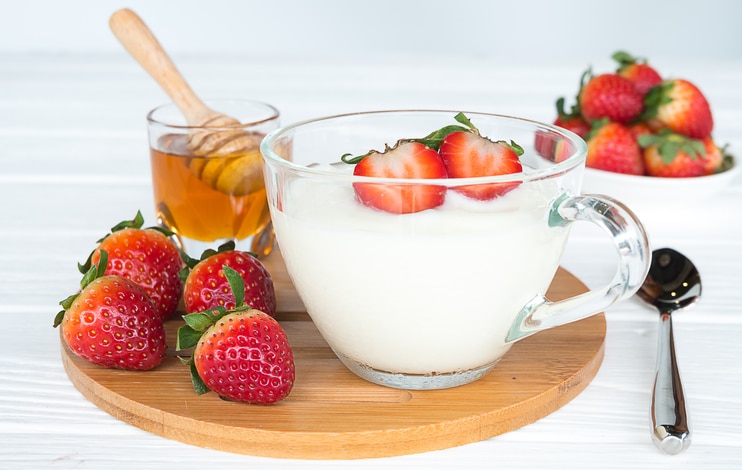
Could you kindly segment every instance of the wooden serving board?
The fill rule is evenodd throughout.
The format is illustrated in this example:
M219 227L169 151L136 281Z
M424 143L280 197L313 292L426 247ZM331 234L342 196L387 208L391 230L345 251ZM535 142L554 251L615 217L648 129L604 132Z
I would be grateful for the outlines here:
M558 409L580 393L597 373L603 358L606 323L603 314L537 334L517 343L490 373L474 383L446 390L411 391L388 388L369 383L348 371L334 355L311 322L286 273L280 255L274 254L263 260L274 279L280 313L276 315L289 336L296 362L296 383L289 397L275 405L265 406L228 402L211 393L199 396L193 391L188 370L176 356L174 345L175 333L182 320L167 321L169 353L162 365L149 372L118 371L95 366L79 358L62 342L62 362L74 386L89 400L118 419L161 436L197 446L256 456L305 459L349 459L383 457L432 451L487 439L533 422ZM549 292L550 299L557 300L583 292L587 289L577 278L560 268Z

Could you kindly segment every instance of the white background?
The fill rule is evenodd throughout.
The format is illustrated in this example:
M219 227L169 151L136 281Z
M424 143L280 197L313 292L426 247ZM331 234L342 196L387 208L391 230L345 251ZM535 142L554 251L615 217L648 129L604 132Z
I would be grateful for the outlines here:
M742 149L742 1L562 0L465 1L315 0L216 1L0 0L0 319L0 469L95 469L116 468L201 470L205 468L403 470L495 469L735 470L742 467L742 444L737 430L742 419L741 312L738 292L742 281L741 174L714 199L692 207L669 201L659 210L636 206L656 247L671 246L689 255L703 272L704 298L690 311L673 314L679 360L695 434L690 450L672 458L655 451L649 437L648 414L656 351L657 315L634 297L608 310L605 357L597 375L580 395L550 415L510 433L452 449L394 458L335 462L269 459L215 451L164 438L119 421L92 404L75 389L61 365L58 331L49 326L59 304L80 282L76 267L114 223L142 210L148 224L154 220L144 114L167 97L116 42L107 25L110 14L127 5L143 16L200 96L252 97L277 105L284 123L341 112L419 107L502 113L542 120L554 119L554 99L574 94L580 74L589 64L601 71L615 69L609 54L620 48L649 58L665 76L688 78L699 85L711 103L715 118L715 136L740 158ZM572 232L562 265L591 287L601 287L613 272L613 249L602 232L578 225Z
M382 0L364 1L342 0L213 0L209 1L117 0L37 0L15 1L3 0L0 18L0 52L96 52L105 53L121 50L106 25L110 14L120 7L130 7L140 14L174 57L228 52L240 57L356 58L382 60L393 57L450 55L476 57L493 61L534 63L568 61L585 62L586 58L608 57L612 51L623 48L650 57L701 59L726 59L742 57L742 2L734 0L631 0L613 1L591 0L466 0Z

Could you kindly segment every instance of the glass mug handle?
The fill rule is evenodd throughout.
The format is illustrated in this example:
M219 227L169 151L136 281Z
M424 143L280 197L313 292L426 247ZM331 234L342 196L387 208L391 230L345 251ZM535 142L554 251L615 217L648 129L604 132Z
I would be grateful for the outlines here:
M617 271L608 285L562 301L552 302L542 295L537 295L523 307L510 329L506 338L507 343L517 341L540 331L585 318L604 310L616 302L634 294L644 281L649 269L651 257L648 238L643 226L633 213L621 203L605 196L586 195L576 196L563 195L554 201L549 217L549 225L554 226L564 226L577 221L589 221L601 227L610 234L619 255Z

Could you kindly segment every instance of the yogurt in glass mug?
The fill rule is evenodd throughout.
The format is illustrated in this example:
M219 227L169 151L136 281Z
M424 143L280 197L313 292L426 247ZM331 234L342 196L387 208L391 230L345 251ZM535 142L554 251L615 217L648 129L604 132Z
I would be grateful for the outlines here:
M453 122L454 111L386 111L344 115L302 122L273 132L262 141L267 194L276 238L291 278L316 327L341 361L353 372L374 383L406 389L437 389L462 385L485 375L507 352L513 343L538 331L592 315L633 294L644 280L649 262L648 240L641 224L622 204L602 196L579 195L587 147L579 137L563 129L522 119L478 113L465 113L483 136L496 140L513 140L525 148L522 173L493 177L432 180L447 189L444 204L436 208L408 214L394 214L364 206L356 197L352 183L431 185L431 180L402 180L353 176L353 166L339 161L344 153L358 155L393 144L400 138L420 137ZM543 297L558 268L571 223L578 220L590 221L604 227L620 252L616 274L608 286L554 303ZM454 190L455 186L518 181L517 188L489 202L471 199ZM557 149L566 159L556 163L548 152L535 152L536 138L550 150Z

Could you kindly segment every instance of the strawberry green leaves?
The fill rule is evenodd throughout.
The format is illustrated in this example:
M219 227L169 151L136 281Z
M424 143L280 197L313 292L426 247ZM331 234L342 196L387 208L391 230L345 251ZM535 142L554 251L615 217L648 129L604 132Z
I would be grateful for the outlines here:
M235 298L236 306L233 310L229 311L225 308L220 306L207 311L189 314L183 317L186 323L179 328L177 338L176 349L180 350L192 348L196 345L203 332L227 314L236 311L241 311L248 310L252 307L244 304L245 287L243 279L237 271L227 266L223 266L223 270Z
M58 303L62 306L62 310L56 314L53 324L53 327L58 327L61 323L64 317L66 310L69 309L73 302L78 296L82 290L86 287L95 279L102 277L106 270L108 259L108 254L105 250L101 250L99 262L97 264L90 266L83 276L80 283L80 290L61 301Z
M464 113L460 112L454 116L454 120L460 124L454 124L448 125L434 131L422 138L405 138L398 140L396 144L392 147L386 146L386 151L398 147L402 144L412 142L420 143L433 150L438 151L445 137L454 132L469 132L480 136L479 131ZM342 161L349 164L357 164L368 155L379 152L375 150L371 150L365 154L353 157L351 154L344 154L341 158Z
M194 313L182 316L186 323L177 330L176 349L179 351L195 347L205 332L222 318L228 314L236 312L250 310L250 306L244 305L245 288L243 279L238 272L228 266L223 266L223 271L235 296L236 307L229 311L225 308L220 306L204 312ZM192 383L197 394L202 395L210 390L200 377L196 368L193 357L184 358L180 357L181 362L190 367Z
M695 139L688 138L684 136L670 132L661 132L657 134L646 134L638 137L638 142L640 146L644 148L656 145L664 163L669 164L674 161L679 152L683 152L693 159L704 158L706 155L706 150L702 141Z

